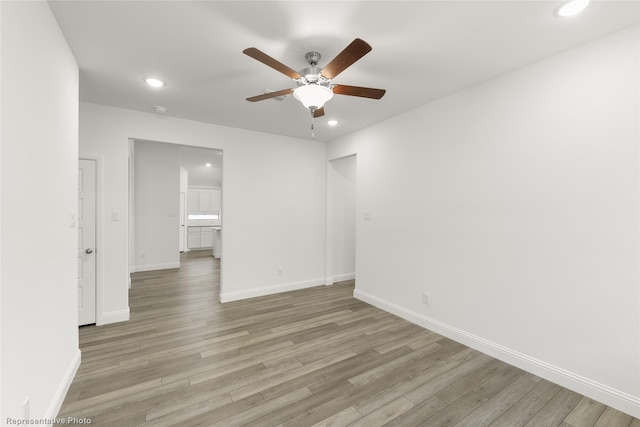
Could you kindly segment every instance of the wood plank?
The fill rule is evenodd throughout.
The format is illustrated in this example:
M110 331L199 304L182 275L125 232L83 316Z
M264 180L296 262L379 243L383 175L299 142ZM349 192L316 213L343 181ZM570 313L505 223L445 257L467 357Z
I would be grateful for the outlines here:
M562 389L560 386L546 381L540 381L533 389L509 408L492 423L489 425L492 427L515 427L524 426L535 414L541 410L550 399Z
M594 426L606 408L606 405L585 397L584 396L564 420L566 427L590 427Z
M609 407L607 407L598 419L594 426L595 427L628 427L634 419L631 416Z
M528 374L520 376L513 382L497 393L482 405L456 424L456 427L481 427L488 426L507 410L533 389L539 383Z
M346 409L318 422L310 427L344 427L348 426L357 420L361 418L361 414L353 407L350 407Z
M219 262L206 251L181 254L182 268L133 274L130 296L131 321L108 325L83 327L79 331L82 361L58 417L90 417L93 426L213 426L281 427L362 425L490 427L536 425L574 427L640 427L638 420L551 383L353 298L354 281L223 304L219 303Z
M543 425L559 425L568 415L581 399L583 397L574 392L563 388L546 403L544 407L533 416L525 425L525 427L531 427Z
M405 398L401 397L386 404L381 407L349 425L355 427L380 427L384 425L413 408L414 404Z

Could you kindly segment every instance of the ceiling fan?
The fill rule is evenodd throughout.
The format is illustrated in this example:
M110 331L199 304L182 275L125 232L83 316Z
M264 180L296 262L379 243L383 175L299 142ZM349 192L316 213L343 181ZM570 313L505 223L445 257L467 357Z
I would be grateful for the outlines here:
M387 92L383 89L333 84L331 80L372 50L371 46L363 40L357 38L351 43L322 69L316 67L322 55L317 52L309 52L304 56L310 66L297 72L256 48L252 47L245 49L243 53L286 75L297 83L298 87L294 89L287 89L266 93L248 98L247 101L254 102L283 96L291 94L311 112L313 118L324 116L324 104L332 98L334 94L353 96L375 99L380 99Z

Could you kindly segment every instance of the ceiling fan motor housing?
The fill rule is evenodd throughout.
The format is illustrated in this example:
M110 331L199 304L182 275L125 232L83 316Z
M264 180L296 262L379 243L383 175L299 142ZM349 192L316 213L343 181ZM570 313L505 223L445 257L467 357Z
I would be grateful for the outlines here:
M308 67L303 69L299 72L302 77L298 83L300 85L311 83L318 83L321 78L321 69L314 67Z
M319 83L321 76L321 69L316 66L321 58L321 54L312 50L311 52L306 53L305 58L308 63L309 63L309 67L302 69L299 73L303 78L297 83L300 85L311 83Z

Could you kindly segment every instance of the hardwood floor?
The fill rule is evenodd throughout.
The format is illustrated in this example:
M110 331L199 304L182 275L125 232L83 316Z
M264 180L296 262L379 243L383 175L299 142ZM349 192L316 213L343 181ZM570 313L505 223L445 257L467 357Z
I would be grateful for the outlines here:
M342 426L487 426L640 427L639 420L363 303L352 297L354 283L348 282L220 305L219 301L218 263L206 250L183 254L181 269L134 274L130 294L131 321L117 324L79 328L82 362L58 417L91 418L91 426L253 426L257 427Z

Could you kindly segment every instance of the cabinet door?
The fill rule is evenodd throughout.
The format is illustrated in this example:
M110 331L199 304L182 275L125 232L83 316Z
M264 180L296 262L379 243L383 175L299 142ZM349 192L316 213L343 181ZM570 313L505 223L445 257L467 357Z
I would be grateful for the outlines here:
M212 212L221 212L221 190L217 189L219 190L212 190Z
M201 247L204 247L209 248L213 247L213 231L209 229L208 231L202 231L200 234L200 241Z
M187 197L187 211L190 212L198 212L200 211L199 206L200 201L199 198L199 190L188 190Z
M199 212L213 212L212 203L212 199L213 201L212 195L213 195L211 190L199 190Z
M196 249L201 247L201 236L200 227L190 227L188 228L187 239L187 247L190 249Z

